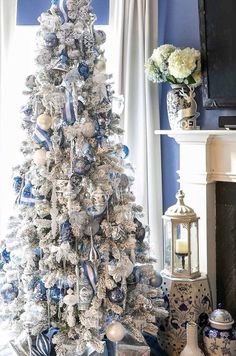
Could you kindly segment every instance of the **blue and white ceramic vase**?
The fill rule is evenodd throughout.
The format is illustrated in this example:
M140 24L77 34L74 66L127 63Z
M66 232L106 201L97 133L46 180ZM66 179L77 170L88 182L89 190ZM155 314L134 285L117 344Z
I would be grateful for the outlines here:
M197 104L195 100L195 95L194 88L186 85L179 85L181 84L176 85L172 84L171 89L167 94L167 108L170 127L173 130L193 130L197 129L197 125L196 120L200 114L197 111Z
M221 305L218 305L218 309L217 309L211 313L209 320L210 325L205 327L203 334L204 343L206 354L209 356L223 356L221 355L230 356L236 356L236 330L232 328L234 321L231 316L229 312L221 308Z

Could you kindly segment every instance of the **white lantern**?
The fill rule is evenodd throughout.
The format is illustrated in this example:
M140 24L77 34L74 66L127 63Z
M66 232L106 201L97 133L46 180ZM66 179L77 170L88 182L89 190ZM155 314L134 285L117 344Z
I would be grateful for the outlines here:
M184 194L182 190L179 190L176 195L177 200L176 204L170 207L163 216L164 230L164 270L163 272L171 277L188 278L196 278L201 275L199 271L199 249L198 226L198 221L199 219L193 209L184 204Z

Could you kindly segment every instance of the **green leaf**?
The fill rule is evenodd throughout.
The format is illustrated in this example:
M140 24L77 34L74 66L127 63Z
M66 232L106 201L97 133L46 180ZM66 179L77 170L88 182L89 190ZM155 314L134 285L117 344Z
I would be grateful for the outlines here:
M176 84L176 80L174 76L170 75L169 75L167 76L166 77L167 81L173 83L171 84Z
M195 84L196 82L192 76L193 75L191 75L187 77L188 84Z

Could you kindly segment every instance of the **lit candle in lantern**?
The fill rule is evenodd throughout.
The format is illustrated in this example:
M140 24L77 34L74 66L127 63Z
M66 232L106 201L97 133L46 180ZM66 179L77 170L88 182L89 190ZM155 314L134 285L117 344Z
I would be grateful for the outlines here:
M188 254L188 241L184 239L177 239L176 242L176 254Z

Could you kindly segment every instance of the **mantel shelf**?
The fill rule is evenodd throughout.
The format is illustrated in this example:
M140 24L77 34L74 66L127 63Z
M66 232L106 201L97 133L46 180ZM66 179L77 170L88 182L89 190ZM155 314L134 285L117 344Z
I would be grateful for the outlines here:
M236 135L236 130L229 130L221 129L219 130L156 130L154 131L155 135L167 135L171 137L178 136L190 136L199 135L199 136L203 135L223 136L221 135L230 136Z

